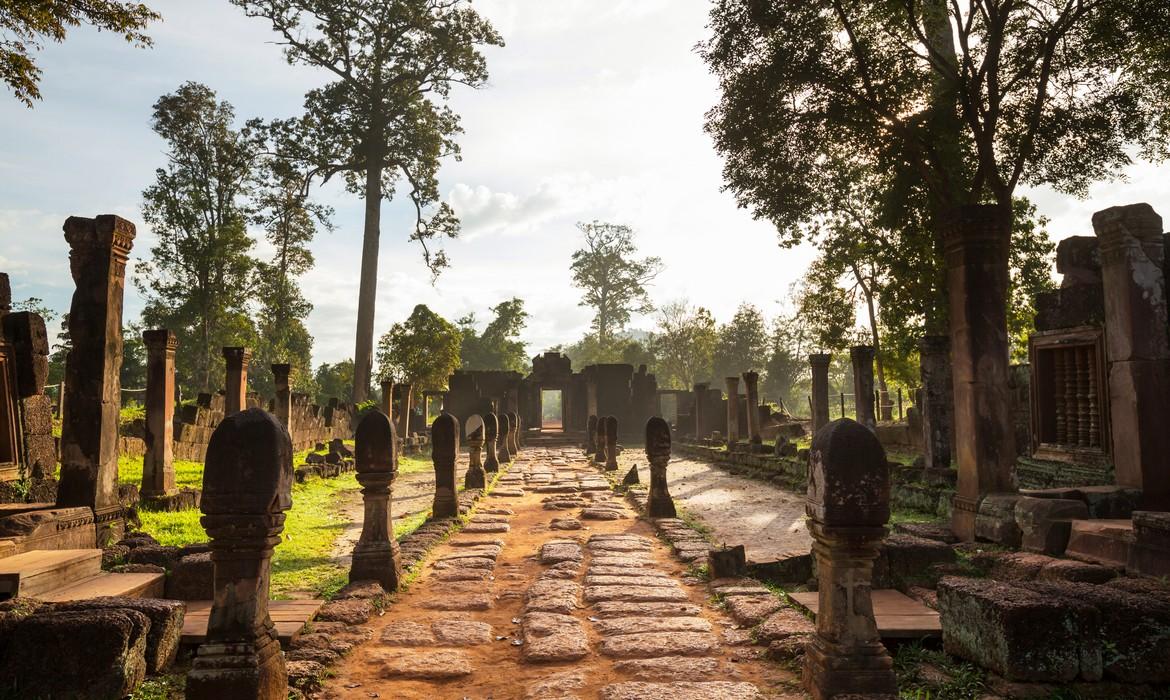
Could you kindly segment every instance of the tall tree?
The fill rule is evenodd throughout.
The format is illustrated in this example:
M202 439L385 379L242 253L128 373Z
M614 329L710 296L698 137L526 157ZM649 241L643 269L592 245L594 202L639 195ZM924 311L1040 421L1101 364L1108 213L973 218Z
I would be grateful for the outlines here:
M69 29L85 24L121 35L128 43L140 47L149 47L153 41L143 32L150 22L160 19L159 15L144 4L111 0L75 0L48 2L31 2L27 0L0 0L0 78L9 86L17 100L30 107L41 97L39 86L42 73L32 56L33 52L41 49L45 40L63 42Z
M763 369L767 356L769 337L762 312L752 304L741 303L730 322L720 326L714 353L714 378L718 383L723 377L738 376L747 371Z
M172 329L184 350L176 357L180 382L203 392L219 386L222 345L251 344L256 334L247 310L252 297L254 261L250 254L255 244L245 230L251 212L248 199L255 185L254 165L264 142L255 123L236 130L233 107L204 85L190 82L155 102L151 128L166 142L168 165L156 171L156 183L144 191L143 216L157 238L148 258L136 265L134 282L147 301L142 317L146 326Z
M616 335L626 327L633 313L649 313L653 308L645 288L662 270L661 259L656 257L637 258L633 230L627 226L594 221L590 223L577 222L577 226L584 238L584 247L573 253L570 267L573 285L585 291L579 306L589 306L595 311L592 325L598 344L603 348L608 347Z
M426 305L418 304L404 323L395 323L379 340L377 356L380 378L384 380L391 378L414 385L415 391L438 390L446 387L449 375L460 365L460 349L462 335L457 327L431 310Z
M462 335L460 355L462 368L476 370L503 370L524 371L529 363L525 343L518 338L525 326L529 315L524 309L523 299L513 298L490 308L494 316L481 333L477 331L474 312L456 321Z
M691 307L686 300L679 300L660 307L657 316L657 326L650 343L656 358L656 377L660 387L676 389L690 389L695 382L709 381L712 377L713 357L718 338L716 323L710 312L702 307Z
M267 19L281 38L289 62L321 68L330 73L334 81L305 95L305 116L296 124L301 136L286 143L286 155L311 164L310 175L324 180L341 173L350 191L365 198L365 220L356 329L354 403L366 400L370 384L382 198L392 199L404 181L416 215L410 239L422 244L425 262L435 275L448 263L444 250L432 251L427 244L444 236L456 237L460 224L449 207L439 201L437 174L440 157L460 155L455 136L461 132L459 117L445 104L453 85L480 87L489 75L479 47L504 45L493 26L470 7L470 0L231 0L249 16Z
M352 390L354 371L354 364L350 358L333 364L325 363L320 364L314 374L314 383L316 387L316 398L318 405L325 405L332 398L343 398L352 395Z
M781 400L789 412L795 415L804 415L806 408L803 404L805 392L799 390L806 386L810 372L808 361L811 345L811 335L805 321L796 313L789 313L780 316L774 321L769 353L765 368L762 390L764 396Z

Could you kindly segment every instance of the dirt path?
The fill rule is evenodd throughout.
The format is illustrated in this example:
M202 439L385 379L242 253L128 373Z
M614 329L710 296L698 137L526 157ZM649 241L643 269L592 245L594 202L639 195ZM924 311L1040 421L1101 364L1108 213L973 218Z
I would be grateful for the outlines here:
M698 518L711 529L717 542L732 546L744 544L749 561L760 562L778 561L792 555L808 554L812 540L805 525L805 498L803 494L793 494L770 483L730 474L709 463L685 459L672 459L668 467L669 489L676 503ZM643 455L638 455L639 476L643 484L649 484L649 470Z
M753 700L802 697L793 691L796 674L762 658L762 651L713 603L706 583L690 577L645 521L640 521L577 450L526 449L463 530L428 555L419 578L388 607L384 615L370 620L372 638L334 667L322 695L340 699L395 698L437 700L570 700Z
M433 471L425 470L401 475L394 481L391 512L395 525L401 520L429 510L433 503L435 478ZM360 489L345 492L338 505L341 510L341 515L348 524L333 546L332 559L345 568L350 566L353 549L361 534L364 512L363 500Z

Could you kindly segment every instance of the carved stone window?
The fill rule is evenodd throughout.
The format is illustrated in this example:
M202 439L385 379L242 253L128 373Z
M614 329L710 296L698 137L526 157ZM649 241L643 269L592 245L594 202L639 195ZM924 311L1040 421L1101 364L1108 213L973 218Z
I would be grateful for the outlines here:
M1077 461L1098 461L1110 454L1108 399L1102 329L1094 326L1038 333L1032 336L1030 346L1032 381L1032 425L1033 449L1036 457Z

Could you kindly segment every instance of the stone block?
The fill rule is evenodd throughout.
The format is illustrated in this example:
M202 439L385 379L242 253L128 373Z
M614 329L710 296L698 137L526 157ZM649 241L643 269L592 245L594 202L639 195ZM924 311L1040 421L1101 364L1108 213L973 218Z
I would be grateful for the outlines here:
M1015 507L1016 522L1021 532L1021 545L1026 551L1056 556L1062 555L1066 549L1071 531L1071 520L1088 518L1088 509L1084 501L1058 498L1039 498L1023 496L1017 501Z
M23 398L20 401L22 430L26 435L51 436L53 427L53 405L52 400L49 396L42 394Z
M1115 486L1090 486L1077 489L1088 506L1089 518L1096 519L1123 519L1130 518L1137 507L1141 498L1141 491L1137 489Z
M1156 577L1170 577L1170 513L1147 511L1135 511L1132 518L1134 541L1129 550L1127 562L1127 570L1132 573Z
M1015 518L1015 505L1021 497L1017 494L989 494L983 498L979 505L975 521L975 534L977 538L1014 548L1020 546L1021 534Z
M179 558L177 546L145 545L133 548L126 559L129 563L158 565L168 570L175 568Z
M214 596L214 568L210 553L199 553L182 556L170 571L166 583L165 594L167 598L177 600L211 600Z
M22 397L32 397L42 393L47 382L49 345L44 321L39 315L31 312L18 312L2 315L3 334L12 346L14 353L13 363L18 395Z
M34 478L44 478L52 475L58 462L57 451L57 440L50 434L44 435L25 435L25 463L29 470L29 474Z
M108 597L101 597L87 600L75 601L54 606L55 611L120 610L131 610L144 614L150 621L149 630L146 637L145 654L148 672L154 674L162 672L175 660L180 644L186 608L184 602L146 598Z
M1066 555L1078 559L1121 569L1126 566L1134 539L1133 524L1130 519L1123 520L1079 520L1072 523Z
M874 562L873 588L901 588L928 576L932 566L938 564L950 564L956 561L955 551L948 545L938 541L905 534L893 534L886 537L882 545L878 559Z

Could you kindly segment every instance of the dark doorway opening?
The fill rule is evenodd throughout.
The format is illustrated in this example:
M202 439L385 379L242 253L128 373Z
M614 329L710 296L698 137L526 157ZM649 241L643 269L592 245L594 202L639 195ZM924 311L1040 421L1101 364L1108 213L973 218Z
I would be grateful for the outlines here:
M559 431L563 430L563 394L561 390L553 389L542 389L541 394L541 430Z

